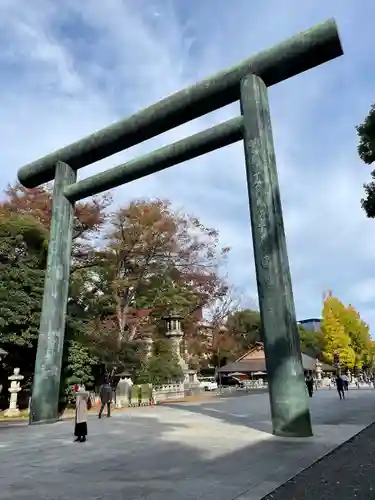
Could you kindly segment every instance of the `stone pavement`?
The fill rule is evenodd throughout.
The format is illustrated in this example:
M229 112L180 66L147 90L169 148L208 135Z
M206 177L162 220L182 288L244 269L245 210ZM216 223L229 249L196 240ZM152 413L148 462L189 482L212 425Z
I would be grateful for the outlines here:
M81 444L72 442L72 422L67 421L45 426L0 427L0 500L62 500L74 498L78 500L106 499L149 500L258 500L292 477L375 420L375 391L350 390L347 401L339 401L336 391L320 390L310 402L316 437L308 439L280 439L271 435L268 398L266 394L251 395L247 397L220 398L207 402L147 408L115 415L110 419L89 418L89 441Z
M261 500L328 500L337 499L344 500L373 500L375 496L375 424L372 424L338 448L281 486Z

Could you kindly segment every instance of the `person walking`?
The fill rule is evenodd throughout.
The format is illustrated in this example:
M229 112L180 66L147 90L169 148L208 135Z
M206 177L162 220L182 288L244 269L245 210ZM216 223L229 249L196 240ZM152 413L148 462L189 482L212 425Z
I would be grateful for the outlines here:
M341 400L345 400L344 386L344 382L340 374L338 374L336 378L336 388L338 392L340 399Z
M99 411L98 418L100 419L102 416L103 411L105 406L107 406L107 417L111 417L111 412L112 392L112 388L108 380L109 379L106 379L100 388L99 394L101 402L101 406Z
M314 389L314 380L310 371L308 373L305 380L309 396L310 397L314 396L313 395Z
M127 380L127 393L128 405L131 406L132 404L132 392L133 382L130 376Z
M348 392L349 382L349 377L345 374L341 377L343 381L343 389L347 392Z
M88 432L87 421L88 412L91 403L90 402L89 394L86 390L84 386L76 386L74 387L76 399L75 429L74 432L75 438L76 436L75 442L85 442L87 437Z

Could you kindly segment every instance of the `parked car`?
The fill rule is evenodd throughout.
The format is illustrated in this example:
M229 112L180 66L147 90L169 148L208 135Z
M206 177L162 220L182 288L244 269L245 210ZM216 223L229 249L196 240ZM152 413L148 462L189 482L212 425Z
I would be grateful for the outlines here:
M221 386L226 387L231 387L235 386L238 387L242 387L243 385L242 381L234 377L226 375L227 376L224 375L220 377L220 382Z
M204 389L206 391L214 391L218 389L218 385L214 377L200 377L202 378L198 378L200 388Z

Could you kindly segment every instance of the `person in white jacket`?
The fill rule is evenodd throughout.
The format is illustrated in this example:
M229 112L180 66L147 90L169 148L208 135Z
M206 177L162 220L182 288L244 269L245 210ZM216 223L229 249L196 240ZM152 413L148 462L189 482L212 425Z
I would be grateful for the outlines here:
M85 442L87 438L88 431L87 424L88 414L88 410L90 405L90 401L89 394L86 390L84 386L75 386L76 404L75 427L74 434L76 438L74 442Z

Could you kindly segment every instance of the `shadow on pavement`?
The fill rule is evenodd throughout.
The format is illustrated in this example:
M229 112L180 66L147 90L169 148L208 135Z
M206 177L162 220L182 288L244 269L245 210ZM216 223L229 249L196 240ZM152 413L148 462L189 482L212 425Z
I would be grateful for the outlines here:
M272 427L270 413L266 416L259 416L259 419L253 417L254 415L247 417L243 415L237 415L220 409L220 403L218 402L201 405L177 404L172 404L164 405L177 410L187 411L199 414L235 425L245 426L272 435Z
M345 401L340 401L335 391L328 391L321 389L314 396L310 401L310 411L313 430L315 426L320 425L331 426L336 427L341 424L350 425L356 425L364 427L371 423L373 414L375 419L375 413L373 409L375 402L375 392L369 391L366 394L366 399L361 398L360 403L358 401L357 396L362 395L355 392L354 390L347 393ZM259 408L259 400L256 395L250 395L240 398L243 402L240 414L231 411L231 408L224 399L198 404L190 404L186 403L180 404L166 404L165 406L178 410L203 415L235 425L245 426L266 433L272 434L271 416L268 401L266 410ZM322 408L321 396L327 399L326 404ZM263 399L269 396L263 395Z
M254 437L254 443L241 442L240 432L228 429L223 436L206 428L202 436L199 428L194 425L163 423L149 415L130 418L116 418L90 424L88 442L84 444L71 444L71 426L66 423L53 424L42 428L20 428L8 433L6 441L0 440L0 500L25 500L73 498L82 499L173 500L194 500L203 499L228 500L239 499L254 500L259 499L298 473L321 456L321 448L314 441L282 439L263 434Z

